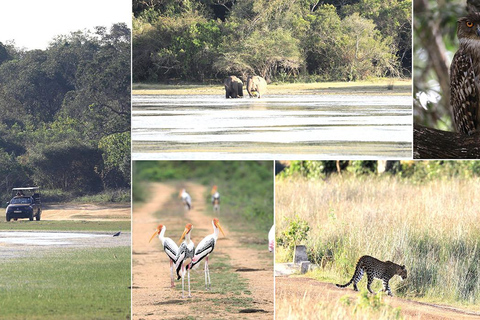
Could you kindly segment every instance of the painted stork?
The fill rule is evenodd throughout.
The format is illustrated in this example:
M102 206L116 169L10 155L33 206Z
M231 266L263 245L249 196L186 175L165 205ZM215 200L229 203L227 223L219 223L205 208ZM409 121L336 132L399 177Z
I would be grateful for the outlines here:
M175 287L174 281L173 270L173 265L174 265L176 261L176 257L179 249L177 245L173 240L169 238L164 236L166 229L165 225L160 224L156 229L155 233L152 236L149 241L150 243L157 234L165 252L169 258L170 263L171 279L171 287Z
M220 195L218 191L217 192L217 187L218 186L214 185L211 191L212 198L211 199L213 207L214 212L219 212L220 202Z
M205 265L204 269L205 273L205 287L208 291L211 285L208 263L208 256L213 252L218 236L220 230L225 237L225 235L221 226L218 219L214 218L212 221L214 232L203 239L199 243L195 250L195 253L189 266L190 269L197 265L205 257Z
M190 272L188 267L186 271L186 267L190 264L194 255L194 245L193 241L191 241L190 237L190 233L193 227L192 223L187 223L184 231L180 239L180 242L184 237L185 239L180 246L177 253L175 266L177 273L178 279L182 278L182 298L184 298L184 281L185 271L188 275L188 297L191 298L190 283Z
M186 191L186 189L182 189L179 195L180 199L181 198L186 210L188 210L192 209L192 201L191 197Z
M269 251L272 252L274 251L275 243L275 225L272 225L272 226L268 234L269 246Z

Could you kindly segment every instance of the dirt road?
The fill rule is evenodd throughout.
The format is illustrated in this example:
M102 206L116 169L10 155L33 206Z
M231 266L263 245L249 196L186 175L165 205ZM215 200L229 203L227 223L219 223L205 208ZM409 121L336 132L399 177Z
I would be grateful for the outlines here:
M45 206L42 213L42 220L110 220L108 221L117 220L130 220L130 214L131 212L130 203L120 203L118 204L110 204L106 205L94 204L58 204Z
M289 301L297 300L321 302L334 305L337 304L341 297L348 296L356 298L359 294L351 289L343 289L337 288L334 284L321 282L310 278L298 277L276 277L276 317L279 319L286 319L290 310ZM403 316L407 319L432 320L441 320L452 319L461 320L480 319L480 313L471 312L450 307L424 303L393 297L385 297L385 303L395 308L400 308Z
M212 291L208 292L198 289L192 290L192 299L181 299L181 281L176 281L177 289L170 288L170 275L169 262L157 238L148 242L159 222L167 226L166 236L178 242L186 222L193 223L192 239L196 245L205 236L213 232L211 218L204 213L212 208L206 207L204 199L205 190L203 186L191 183L183 184L193 198L193 209L187 212L181 209L179 199L171 196L179 192L175 187L163 184L152 184L149 194L150 202L140 207L134 207L133 216L133 274L132 311L133 319L180 319L189 317L211 319L217 318L228 319L273 319L273 258L268 252L267 244L265 242L265 253L257 250L247 249L239 247L237 241L249 236L236 233L224 228L227 237L220 236L210 261L224 257L230 262L233 268L226 272L238 272L239 276L247 283L248 291L235 295L230 292L222 292L219 287L219 279L211 266ZM191 278L204 283L203 261L198 269L191 271ZM249 307L235 302L249 300ZM179 214L167 214L163 212L179 212Z

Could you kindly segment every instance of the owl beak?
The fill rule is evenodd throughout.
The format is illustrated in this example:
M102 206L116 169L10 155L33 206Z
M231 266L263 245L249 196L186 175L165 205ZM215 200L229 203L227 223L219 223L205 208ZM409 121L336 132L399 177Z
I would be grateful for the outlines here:
M477 25L476 32L477 36L479 36L480 38L480 25Z

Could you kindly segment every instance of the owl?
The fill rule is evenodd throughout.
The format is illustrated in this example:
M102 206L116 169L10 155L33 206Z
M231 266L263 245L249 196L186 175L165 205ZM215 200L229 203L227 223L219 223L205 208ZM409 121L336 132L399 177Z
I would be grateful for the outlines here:
M456 131L466 134L471 135L478 131L480 126L480 25L480 13L476 12L469 15L458 20L457 31L457 36L459 40L459 48L454 57L450 69L450 103L452 107Z

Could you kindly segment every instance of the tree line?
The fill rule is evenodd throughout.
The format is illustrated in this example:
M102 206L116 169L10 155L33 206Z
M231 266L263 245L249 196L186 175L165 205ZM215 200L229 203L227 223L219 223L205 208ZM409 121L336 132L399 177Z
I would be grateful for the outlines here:
M96 27L92 30L79 31L55 37L46 50L27 50L15 47L15 42L0 44L0 194L8 194L11 188L17 186L36 185L77 195L101 192L107 189L128 188L130 184L130 83L131 31L125 24L119 23L109 27Z
M412 62L411 49L411 0L299 0L295 1L287 0L187 0L180 2L172 0L133 0L133 80L137 82L158 82L183 81L205 82L216 81L232 74L244 77L248 74L256 74L273 81L327 81L331 80L352 81L377 77L410 77Z
M320 161L277 161L275 165L276 176L280 178L301 177L313 180L326 180L330 176L335 174L340 175L360 177L382 174L386 176L390 175L395 176L418 183L422 183L430 181L454 178L463 179L478 179L480 176L480 162L472 160L459 161L437 160L424 161L404 160L340 160L336 161L326 160Z

